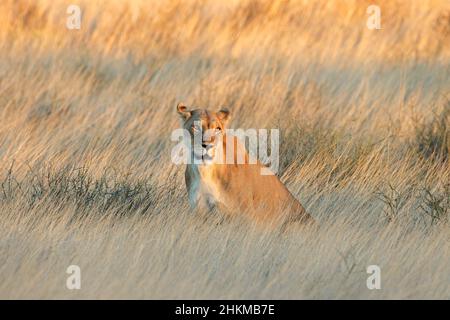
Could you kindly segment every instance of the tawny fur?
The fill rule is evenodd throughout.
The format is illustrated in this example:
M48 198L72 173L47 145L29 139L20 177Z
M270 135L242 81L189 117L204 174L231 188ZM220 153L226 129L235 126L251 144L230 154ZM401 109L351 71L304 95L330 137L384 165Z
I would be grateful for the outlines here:
M279 179L276 175L262 175L261 170L264 166L258 161L254 164L249 164L249 156L243 145L236 136L229 140L234 142L233 155L234 159L233 164L221 164L214 160L207 164L187 164L185 174L185 180L191 206L195 208L201 206L211 209L217 205L225 207L228 214L235 215L245 214L257 222L276 224L283 224L296 221L303 223L311 223L313 219ZM227 145L227 139L225 131L225 126L230 114L227 110L222 110L216 113L202 109L198 109L190 111L184 105L178 104L177 109L182 118L183 128L189 130L192 144L194 133L192 129L193 123L201 123L203 131L218 129L220 133L220 139L216 136L207 136L208 143L214 143L215 155L219 153L217 148L222 148L223 155L226 159ZM237 164L237 157L238 151L245 155L245 160L243 164Z

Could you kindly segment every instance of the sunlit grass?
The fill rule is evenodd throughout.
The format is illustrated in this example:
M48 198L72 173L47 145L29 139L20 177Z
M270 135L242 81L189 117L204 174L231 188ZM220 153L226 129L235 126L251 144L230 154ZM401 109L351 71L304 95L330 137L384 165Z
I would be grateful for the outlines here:
M415 1L378 1L382 11L382 30L368 30L366 8L372 1L139 1L78 1L83 11L82 30L68 30L65 26L69 1L32 0L3 0L0 4L0 192L0 297L10 298L448 298L450 278L449 214L450 148L450 2L443 0ZM248 221L236 221L189 212L182 168L171 163L171 131L179 126L175 108L177 101L205 108L229 107L233 115L231 127L281 129L280 178L320 224L319 230L294 230L285 235L261 230ZM82 289L74 292L65 288L66 269L72 263L82 267ZM371 291L366 288L367 265L378 264L382 271L382 290Z

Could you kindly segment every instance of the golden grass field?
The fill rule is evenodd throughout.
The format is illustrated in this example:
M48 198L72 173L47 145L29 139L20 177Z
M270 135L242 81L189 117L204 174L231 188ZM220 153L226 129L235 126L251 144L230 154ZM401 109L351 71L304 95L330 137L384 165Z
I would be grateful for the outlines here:
M445 0L237 1L148 1L140 0L76 1L84 12L80 31L66 29L67 9L72 0L1 0L0 11L0 298L71 298L310 299L449 299L450 291L450 2ZM281 132L279 177L319 223L319 228L295 230L283 234L260 229L249 221L222 219L221 214L189 213L184 181L184 167L172 164L170 133L180 125L174 108L179 101L214 110L226 105L232 112L231 128L278 128ZM81 290L66 289L66 268L73 264L81 267ZM368 30L366 8L372 4L380 5L382 30ZM381 267L381 290L369 290L366 286L368 265Z

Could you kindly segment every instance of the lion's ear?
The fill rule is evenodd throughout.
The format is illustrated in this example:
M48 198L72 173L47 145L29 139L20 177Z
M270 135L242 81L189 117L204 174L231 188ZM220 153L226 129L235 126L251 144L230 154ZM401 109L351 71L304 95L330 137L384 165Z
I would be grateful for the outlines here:
M230 117L230 111L228 109L224 108L223 108L217 112L217 116L221 122L225 124L226 123L229 121Z
M180 116L183 120L187 120L191 115L191 111L189 111L185 104L181 103L178 103L177 106L177 111Z

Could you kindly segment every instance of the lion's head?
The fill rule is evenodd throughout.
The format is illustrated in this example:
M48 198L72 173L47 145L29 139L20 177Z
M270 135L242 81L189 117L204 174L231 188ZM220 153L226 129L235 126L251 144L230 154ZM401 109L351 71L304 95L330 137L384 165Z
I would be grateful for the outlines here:
M225 127L230 117L230 113L227 109L223 108L216 112L209 111L205 109L192 109L181 103L177 104L177 111L181 118L183 130L184 129L189 132L190 140L187 142L194 158L195 159L205 164L211 163L215 156L217 147L222 140L225 131Z

